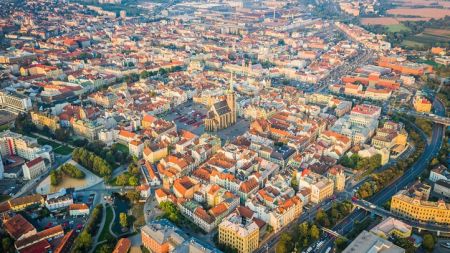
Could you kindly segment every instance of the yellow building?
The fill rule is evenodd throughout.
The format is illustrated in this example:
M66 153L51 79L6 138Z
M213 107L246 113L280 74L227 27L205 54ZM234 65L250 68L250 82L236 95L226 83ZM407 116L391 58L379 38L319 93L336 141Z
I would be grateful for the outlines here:
M214 103L210 108L205 119L205 131L217 131L231 126L235 124L237 119L236 96L232 85L233 81L231 79L230 83L230 87L226 95L224 100L221 100Z
M45 127L47 127L53 132L60 128L59 119L59 118L50 114L45 113L31 112L31 117L32 121L36 126L38 128L42 130Z
M434 222L440 224L450 224L450 205L441 200L437 202L433 202L421 200L420 197L410 197L406 191L402 191L392 197L391 204L391 212L416 221L429 222Z
M339 192L340 192L344 191L345 187L346 178L344 172L344 167L343 167L339 165L338 165L331 167L327 174L327 177L334 181L334 191Z
M239 215L235 211L222 220L222 221L219 225L219 235L218 237L221 244L229 245L233 248L237 249L239 253L250 253L254 251L258 248L259 242L259 228L257 224L253 221Z
M153 143L149 145L144 146L143 155L144 160L150 163L154 163L168 156L168 147L164 145L155 143Z
M39 194L34 194L36 195L31 195L8 200L8 202L10 206L13 211L20 211L25 209L30 206L34 205L38 205L42 206L45 202L43 197Z
M432 107L432 103L428 100L425 98L421 96L416 96L415 98L414 96L413 105L414 107L417 112L424 112L428 113L431 112Z

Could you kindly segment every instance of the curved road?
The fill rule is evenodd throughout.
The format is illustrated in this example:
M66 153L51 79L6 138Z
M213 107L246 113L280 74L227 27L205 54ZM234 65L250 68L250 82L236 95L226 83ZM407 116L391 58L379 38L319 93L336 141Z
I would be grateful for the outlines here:
M413 181L418 176L423 172L429 162L439 151L442 144L445 128L443 125L438 124L434 124L433 127L431 142L425 146L425 151L413 165L410 169L405 172L403 176L394 181L391 185L385 188L370 198L370 202L376 205L381 205L391 198L393 195ZM367 215L365 211L359 209L356 210L332 229L341 234L348 233L353 227L354 222L362 219ZM445 115L445 109L442 103L436 99L433 104L436 115ZM333 247L334 238L329 238L324 244L321 252L324 252L329 247ZM325 239L323 236L321 240Z

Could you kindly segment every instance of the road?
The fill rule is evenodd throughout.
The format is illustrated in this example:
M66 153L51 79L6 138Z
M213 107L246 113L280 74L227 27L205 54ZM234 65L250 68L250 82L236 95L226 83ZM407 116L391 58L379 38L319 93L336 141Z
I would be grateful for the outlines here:
M378 206L382 205L401 189L405 187L416 179L426 168L429 162L439 151L442 144L445 129L443 125L434 124L433 127L431 142L426 144L424 153L419 158L410 169L405 172L403 176L394 181L391 185L392 187L386 187L368 200ZM341 234L349 233L353 227L355 221L360 221L367 215L365 211L358 209L353 212L346 218L334 227L333 230ZM443 104L436 99L433 105L437 115L445 115L445 110ZM327 240L319 252L324 252L329 247L333 247L334 242L334 238L327 239L323 237L319 240Z

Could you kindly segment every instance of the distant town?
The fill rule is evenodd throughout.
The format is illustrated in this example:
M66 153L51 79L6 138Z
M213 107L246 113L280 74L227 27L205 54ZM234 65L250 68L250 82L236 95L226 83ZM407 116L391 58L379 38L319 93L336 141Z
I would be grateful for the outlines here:
M1 0L0 6L0 253L274 253L439 253L450 252L450 3L445 1L420 0L278 0L197 0Z

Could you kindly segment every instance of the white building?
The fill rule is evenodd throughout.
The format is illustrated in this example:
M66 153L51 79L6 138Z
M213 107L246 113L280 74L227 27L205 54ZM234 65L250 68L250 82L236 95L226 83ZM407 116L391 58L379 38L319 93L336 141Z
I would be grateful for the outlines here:
M22 167L24 179L29 180L33 179L45 173L46 169L47 170L44 159L42 157L38 157L22 165Z
M0 91L0 108L3 108L11 112L25 112L29 111L32 107L32 105L31 101L29 97L21 94L3 91Z
M40 146L37 142L37 139L12 132L8 130L0 133L0 152L1 156L9 156L14 155L19 156L28 160L32 160L38 157L42 157L43 159L47 159L51 164L54 160L54 155L51 146L47 145Z
M53 198L47 198L46 202L45 200L45 205L48 210L52 211L60 209L66 208L73 204L73 199L71 194L68 194L60 196Z
M69 212L70 216L79 216L83 215L88 216L89 214L89 208L86 204L82 203L78 203L74 204L71 204L69 207Z
M439 165L439 166L431 170L430 173L429 177L430 181L435 182L436 182L439 180L450 180L450 173L447 168L443 165Z

